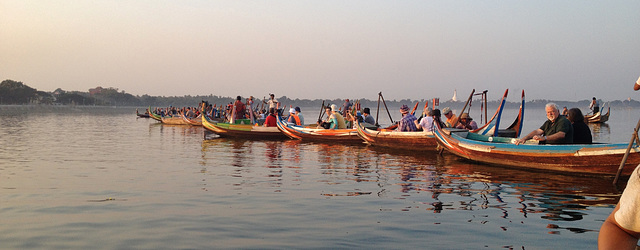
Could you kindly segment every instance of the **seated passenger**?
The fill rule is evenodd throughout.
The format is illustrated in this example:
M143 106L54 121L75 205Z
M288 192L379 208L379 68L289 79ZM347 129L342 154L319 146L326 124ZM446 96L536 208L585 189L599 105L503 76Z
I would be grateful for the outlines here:
M455 128L458 124L459 120L458 118L452 111L449 107L445 107L442 112L443 114L447 119L445 123L446 127L453 128Z
M592 135L589 127L584 121L584 117L580 109L576 108L572 108L568 110L567 119L570 121L573 127L573 144L592 144Z
M364 108L363 111L363 121L371 125L375 125L375 119L371 116L369 108Z
M291 108L289 112L289 116L287 119L287 123L290 124L296 125L300 126L301 125L301 121L299 116L297 114L295 108Z
M427 114L427 116L425 116L421 119L419 123L416 124L418 129L422 129L425 132L433 132L435 129L434 125L434 121L441 121L441 114L439 109L435 109L433 110L429 110ZM441 123L441 127L445 127L444 124Z
M266 118L263 126L266 127L276 127L277 125L277 120L275 112L276 112L274 108L270 108L270 112L268 116Z
M330 121L331 113L331 107L327 106L325 108L325 113L327 116L325 119L325 120L318 119L317 123L317 127L318 129L320 128L329 129L331 125Z
M464 113L460 115L458 125L455 127L461 129L474 130L478 128L477 123L470 117L468 113Z
M335 104L331 104L331 114L329 118L331 124L330 129L346 129L346 125L344 117L338 112L338 108Z
M401 109L400 107L400 112L401 112L403 116L401 120L399 121L397 131L404 132L413 132L418 131L418 129L416 125L417 120L415 116L409 113L409 109L407 105L402 105Z
M573 144L573 127L568 119L560 114L558 107L555 103L546 103L545 108L547 119L540 128L534 130L525 136L515 141L515 144L518 145L523 143L530 139L537 140L539 144Z
M299 107L295 107L294 109L295 111L295 115L297 115L300 121L300 124L298 125L304 126L305 122L304 124L304 117L301 113L301 109Z

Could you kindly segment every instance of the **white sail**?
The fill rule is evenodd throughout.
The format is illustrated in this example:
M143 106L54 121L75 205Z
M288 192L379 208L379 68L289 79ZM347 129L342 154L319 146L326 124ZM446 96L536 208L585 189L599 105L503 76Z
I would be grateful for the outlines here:
M454 94L451 100L455 102L459 101L457 99L457 90L454 89Z

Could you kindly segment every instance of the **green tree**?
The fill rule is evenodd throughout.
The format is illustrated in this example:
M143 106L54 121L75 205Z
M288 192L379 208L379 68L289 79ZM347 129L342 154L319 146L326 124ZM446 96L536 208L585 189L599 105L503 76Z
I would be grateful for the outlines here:
M37 90L25 85L21 82L6 79L0 83L0 104L27 104L34 100L39 100Z

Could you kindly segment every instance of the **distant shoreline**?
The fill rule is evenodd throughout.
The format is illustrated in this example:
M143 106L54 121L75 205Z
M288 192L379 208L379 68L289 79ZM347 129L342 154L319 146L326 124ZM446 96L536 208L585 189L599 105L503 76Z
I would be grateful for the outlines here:
M157 105L138 105L140 106L130 105L119 106L113 105L97 105L43 104L0 104L0 110L11 109L19 109L30 110L34 109L53 110L76 109L139 109L140 112L144 112L149 106L153 108L163 108L170 105L155 106ZM565 107L571 108L576 107L584 110L588 109L589 104L589 100L573 102L561 101L539 100L525 101L525 108L542 108L548 103L552 102L557 104L560 108ZM630 100L620 101L619 100L610 102L600 103L600 109L610 107L613 109L627 109L640 108L640 101ZM424 107L424 103L417 100L409 101L410 100L394 101L387 101L387 105L390 109L399 107L403 104L413 106L417 102L420 110ZM460 101L455 102L451 101L440 102L439 108L450 107L454 109L463 107L465 103ZM283 104L286 106L315 107L319 107L323 104L317 104L306 102L309 100L300 100L301 103L294 102ZM507 101L504 108L519 108L520 102L511 102ZM362 104L362 107L368 107L372 109L376 109L377 103L373 101L367 100L368 104ZM498 106L499 101L489 101L486 105L491 109ZM473 100L472 105L476 107L481 105L480 100ZM170 106L178 107L187 106L196 106L199 104L196 103L191 105L182 105L178 104ZM334 104L340 106L344 103L335 101L331 103L325 103L325 105ZM433 107L431 102L429 102L429 107ZM380 105L380 108L384 109L384 105Z

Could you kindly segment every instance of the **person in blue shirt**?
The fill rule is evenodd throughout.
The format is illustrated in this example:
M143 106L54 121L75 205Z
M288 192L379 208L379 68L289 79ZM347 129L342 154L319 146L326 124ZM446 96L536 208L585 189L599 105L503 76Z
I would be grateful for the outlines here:
M409 109L407 105L402 105L401 109L400 107L400 112L401 112L403 116L401 120L399 121L397 130L403 132L413 132L418 131L415 121L418 119L413 115L409 113Z

